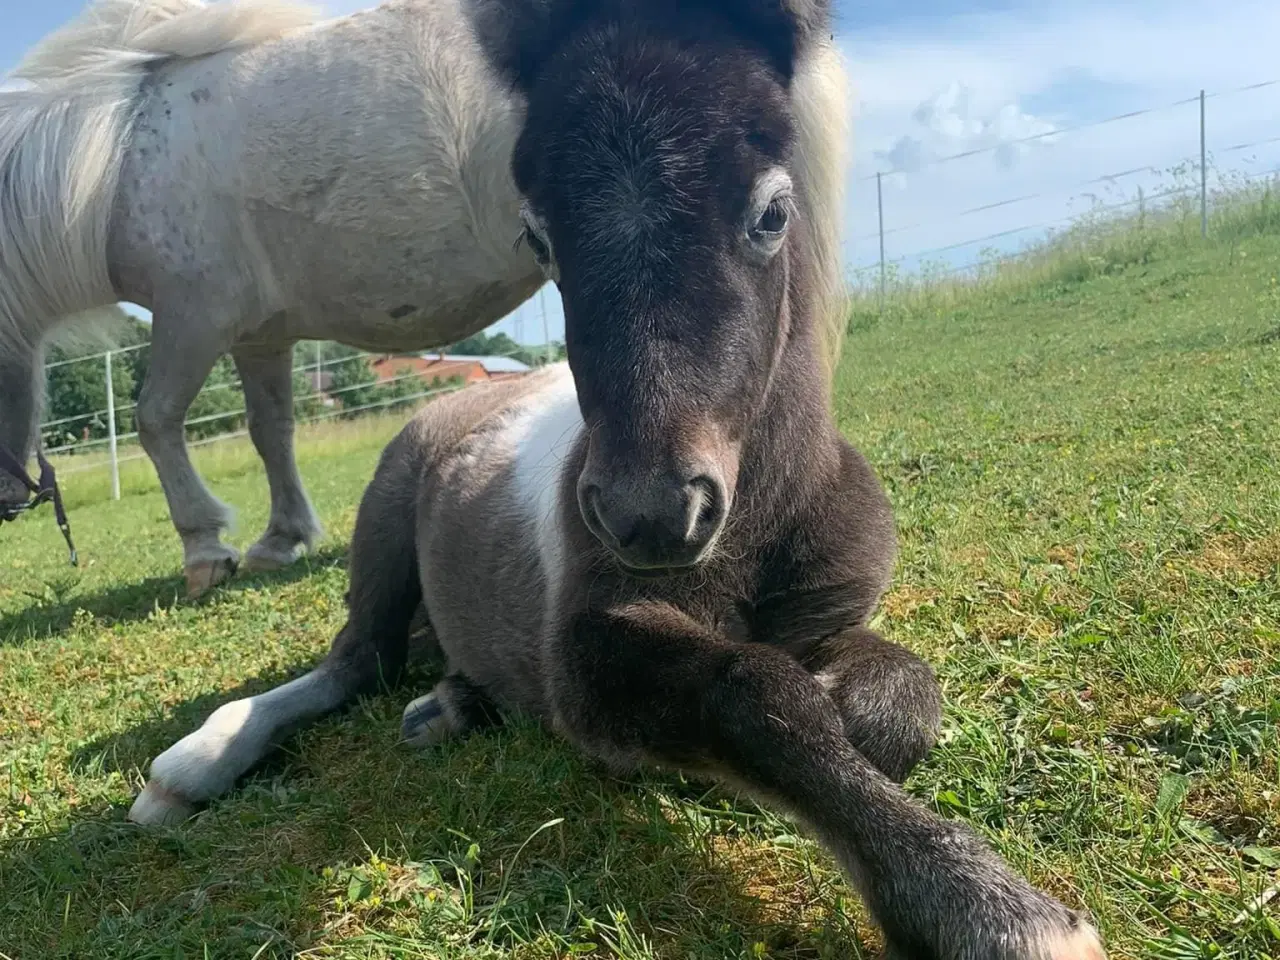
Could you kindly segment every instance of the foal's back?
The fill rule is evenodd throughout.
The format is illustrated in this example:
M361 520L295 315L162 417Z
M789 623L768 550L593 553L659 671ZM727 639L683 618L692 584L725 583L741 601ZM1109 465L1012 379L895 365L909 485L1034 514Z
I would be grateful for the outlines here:
M558 364L516 381L470 388L427 407L413 424L411 444L422 458L415 533L424 604L451 671L459 671L502 705L540 715L545 712L540 649L546 618L562 561L565 462L581 452L582 422L568 364Z

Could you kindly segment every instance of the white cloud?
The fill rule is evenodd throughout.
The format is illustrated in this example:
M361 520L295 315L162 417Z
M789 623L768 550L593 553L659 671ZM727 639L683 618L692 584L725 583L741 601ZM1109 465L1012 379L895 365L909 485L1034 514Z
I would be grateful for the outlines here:
M889 149L874 151L874 158L888 171L916 172L925 165L945 157L985 149L1000 167L1009 168L1035 144L1051 142L1056 127L1053 123L1024 112L1015 103L1005 103L993 108L980 103L972 87L958 81L953 82L917 106L911 115L912 132L902 134Z

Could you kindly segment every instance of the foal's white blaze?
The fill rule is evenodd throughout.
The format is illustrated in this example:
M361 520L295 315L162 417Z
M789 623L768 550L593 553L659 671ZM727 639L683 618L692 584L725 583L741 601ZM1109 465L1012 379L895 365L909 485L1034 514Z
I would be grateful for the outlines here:
M201 727L176 743L152 762L148 783L131 808L128 818L142 824L163 824L185 819L193 813L195 805L231 789L237 779L259 761L294 724L317 717L342 705L345 690L340 680L322 667L263 694L227 703L215 710Z
M559 492L565 461L584 428L572 374L566 362L547 369L548 383L512 416L501 439L514 449L514 483L517 500L532 525L547 589L547 605L551 604L561 581L564 566L563 547L563 521Z

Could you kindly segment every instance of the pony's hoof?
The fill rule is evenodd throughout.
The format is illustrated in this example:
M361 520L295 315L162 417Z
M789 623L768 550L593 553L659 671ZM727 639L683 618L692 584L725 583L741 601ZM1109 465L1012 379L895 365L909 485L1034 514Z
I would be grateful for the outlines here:
M238 564L234 558L221 558L216 560L206 561L189 565L184 568L187 587L187 595L189 600L197 599L218 585L228 580L235 574Z
M256 545L247 552L247 554L241 568L245 573L263 573L272 572L284 569L291 565L300 558L303 548L300 546L288 551L281 551Z
M162 787L154 781L150 781L134 801L128 814L128 820L144 826L154 826L173 825L184 822L196 813L196 807L181 796Z

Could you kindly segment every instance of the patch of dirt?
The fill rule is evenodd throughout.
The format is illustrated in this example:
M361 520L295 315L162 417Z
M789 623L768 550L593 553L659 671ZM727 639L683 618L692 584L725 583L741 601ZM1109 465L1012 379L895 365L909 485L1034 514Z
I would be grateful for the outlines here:
M971 615L968 621L971 632L997 644L1002 641L1026 638L1042 642L1050 639L1055 635L1057 628L1053 622L1045 617L1012 608L993 608L977 612Z
M1189 561L1189 566L1201 574L1221 579L1233 576L1259 580L1273 574L1280 566L1280 532L1260 540L1247 540L1235 534L1223 534L1209 539L1200 553Z
M980 544L969 544L955 551L952 555L956 562L972 570L981 571L985 568L990 555L988 548Z
M893 619L907 619L923 606L934 604L942 595L937 589L909 585L903 585L886 594L881 601L881 609L885 615Z
M768 929L760 931L767 935L767 956L812 956L807 941L810 932L832 922L831 903L836 892L831 885L843 885L845 881L836 871L825 872L831 866L828 853L815 863L795 851L753 843L745 838L717 836L709 840L713 856L728 868L740 883L742 893L754 901L759 923ZM853 923L864 951L875 957L883 946L861 899L855 895L845 902L844 907ZM723 879L711 871L705 881L695 877L687 892L692 902L710 903L723 898ZM712 882L714 889L700 889L701 882Z
M1186 802L1185 814L1198 821L1210 825L1230 841L1239 846L1251 844L1274 845L1280 837L1273 826L1280 811L1280 797L1271 791L1252 792L1237 786L1233 789L1210 783L1196 782Z
M1075 573L1079 568L1079 554L1076 547L1069 545L1059 545L1053 547L1047 552L1046 557L1050 562L1061 565L1069 571Z

